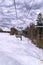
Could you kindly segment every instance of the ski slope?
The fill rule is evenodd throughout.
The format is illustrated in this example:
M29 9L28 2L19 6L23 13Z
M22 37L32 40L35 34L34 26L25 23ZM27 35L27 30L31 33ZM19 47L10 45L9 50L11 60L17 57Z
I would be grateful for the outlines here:
M11 36L7 33L0 33L0 65L43 65L43 50L38 48L33 44L32 44L31 40L28 39L22 36L22 40L21 42L20 38L16 38L15 34L14 36Z

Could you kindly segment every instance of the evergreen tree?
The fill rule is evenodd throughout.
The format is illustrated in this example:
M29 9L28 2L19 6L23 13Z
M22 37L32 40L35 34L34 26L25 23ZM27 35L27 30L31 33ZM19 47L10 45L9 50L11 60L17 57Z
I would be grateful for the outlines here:
M42 22L42 15L43 14L39 13L37 19L37 25L42 25L41 20Z

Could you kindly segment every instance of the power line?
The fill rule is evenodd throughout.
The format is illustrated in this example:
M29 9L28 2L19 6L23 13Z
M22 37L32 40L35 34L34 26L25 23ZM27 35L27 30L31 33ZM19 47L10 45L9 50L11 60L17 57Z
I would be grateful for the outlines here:
M16 5L16 1L14 0L15 11L16 15L16 20L17 18L17 11L16 8L17 10Z

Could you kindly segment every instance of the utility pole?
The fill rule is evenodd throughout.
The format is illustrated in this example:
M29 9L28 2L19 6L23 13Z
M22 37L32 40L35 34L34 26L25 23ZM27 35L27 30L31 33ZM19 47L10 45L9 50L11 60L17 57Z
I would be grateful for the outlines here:
M17 28L19 29L18 34L18 35L22 41L22 31L23 27L19 26L21 27L18 26ZM16 16L16 21L17 19L17 11L16 4L15 0L14 1L15 10Z

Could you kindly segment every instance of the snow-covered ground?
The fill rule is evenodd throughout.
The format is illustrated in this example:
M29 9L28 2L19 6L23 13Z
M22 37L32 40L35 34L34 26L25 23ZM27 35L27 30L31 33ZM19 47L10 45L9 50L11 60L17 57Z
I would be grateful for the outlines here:
M43 50L38 48L33 44L32 44L31 40L28 39L24 37L22 37L22 41L21 42L20 38L16 38L15 34L14 36L10 36L9 34L5 33L0 33L0 65L43 65ZM35 21L37 17L37 15L40 11L41 12L43 13L43 0L38 0L40 1L34 0L15 0L16 2L16 12L15 11L15 7L14 0L0 0L0 28L4 28L4 30L6 30L5 26L6 28L7 26L7 31L9 27L10 29L12 26L16 27L20 26L24 28L26 27L32 22L36 23L36 21ZM17 20L16 17L16 13L17 11Z
M14 36L11 36L7 33L0 33L0 65L43 65L43 50L38 48L33 44L32 44L31 40L28 39L22 36L22 40L21 42L20 38L16 38L15 34Z

